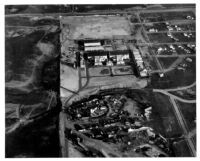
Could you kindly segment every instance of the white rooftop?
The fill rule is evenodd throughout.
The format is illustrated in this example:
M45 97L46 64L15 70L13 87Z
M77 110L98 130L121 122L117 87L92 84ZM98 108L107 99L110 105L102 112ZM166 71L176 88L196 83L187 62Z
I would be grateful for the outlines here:
M88 47L91 46L89 47L94 46L101 46L101 43L99 42L94 42L92 43L84 43L85 48L86 47Z
M87 46L89 47L85 47L85 51L92 51L103 50L105 49L101 46Z

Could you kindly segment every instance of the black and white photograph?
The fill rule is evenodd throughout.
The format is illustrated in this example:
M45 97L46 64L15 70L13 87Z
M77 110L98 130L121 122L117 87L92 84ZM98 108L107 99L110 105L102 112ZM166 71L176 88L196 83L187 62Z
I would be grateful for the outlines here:
M4 64L5 78L1 78L5 84L5 98L3 102L5 106L5 132L5 158L124 158L187 157L196 158L197 154L196 79L196 4L194 0L189 3L156 3L140 4L140 1L128 4L120 4L124 2L103 4L25 4L4 4L4 47L5 53Z

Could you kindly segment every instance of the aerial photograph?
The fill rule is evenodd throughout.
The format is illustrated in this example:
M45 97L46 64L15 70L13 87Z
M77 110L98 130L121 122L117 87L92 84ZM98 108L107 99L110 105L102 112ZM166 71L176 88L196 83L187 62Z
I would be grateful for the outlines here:
M5 5L5 121L5 158L11 158L68 158L131 157L196 157L196 16L196 4L188 3L182 4L97 4L19 5Z

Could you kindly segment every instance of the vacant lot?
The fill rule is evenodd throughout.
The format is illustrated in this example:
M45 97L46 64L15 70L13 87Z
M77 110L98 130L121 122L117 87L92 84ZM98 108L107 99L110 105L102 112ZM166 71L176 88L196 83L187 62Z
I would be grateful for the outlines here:
M175 69L169 72L165 73L165 76L162 78L159 77L158 74L152 74L151 79L151 87L156 88L160 88L165 89L170 88L174 88L178 87L185 86L189 85L196 81L196 60L195 58L191 58L193 59L193 62L187 67L185 71L180 71L182 70Z
M144 80L140 80L133 75L128 75L126 76L117 76L97 77L93 77L89 79L89 83L87 87L88 88L95 88L103 86L103 88L120 88L125 87L140 88L144 88L147 84L147 80L143 79ZM81 79L84 81L85 78ZM84 85L84 82L83 83Z
M176 42L174 40L167 36L167 33L150 33L152 34L148 34L148 36L150 40L150 42L155 43L169 43Z
M186 124L189 130L191 130L195 128L196 128L196 104L194 103L185 103L178 101L176 101L177 104L183 115L184 119L186 122Z
M95 39L96 38L101 39L106 38L110 38L114 35L130 35L131 32L129 26L128 21L125 17L117 16L71 16L67 16L69 17L65 17L61 20L64 28L68 28L69 32L69 37L72 39L91 38Z
M59 54L60 54L58 50L60 42L59 41L58 26L52 30L48 30L52 26L41 27L32 29L27 19L25 18L11 17L12 19L6 19L6 25L16 25L17 27L5 28L6 33L5 46L5 74L6 80L5 91L6 99L5 112L6 122L5 127L6 147L6 157L55 157L59 155L59 145L58 134L56 131L56 123L57 113L59 109L56 96L59 96ZM34 20L35 25L40 22L38 21ZM27 27L23 27L23 25L29 25L27 31ZM40 115L41 119L37 120ZM51 116L46 114L51 113ZM49 149L46 152L45 149Z
M132 70L131 66L114 66L113 65L112 70L113 75L128 75L133 74L133 68Z
M78 70L76 70L66 65L61 64L60 67L60 79L61 83L60 86L67 89L74 91L77 91L78 89Z
M56 18L52 16L45 17L45 16L40 17L34 16L35 17L31 16L19 16L17 17L6 17L5 21L5 25L8 26L30 26L34 27L35 26L50 25L54 25L58 26L59 24L59 20Z
M191 155L189 147L186 140L181 140L183 141L180 141L175 144L174 144L173 148L175 153L177 157L191 157Z
M178 121L174 113L172 104L171 103L168 96L158 93L153 93L151 98L152 108L152 121L151 123L154 129L155 129L160 133L166 137L176 137L182 134L182 130L178 123Z
M147 31L148 31L153 28L158 30L159 31L164 31L168 30L165 23L147 23L149 24L145 24L145 26L144 26Z
M96 77L109 76L110 74L110 68L108 67L93 67L88 69L89 71L89 76L92 77Z
M169 68L171 64L174 64L172 63L176 61L178 57L159 57L158 59L164 69L165 69Z

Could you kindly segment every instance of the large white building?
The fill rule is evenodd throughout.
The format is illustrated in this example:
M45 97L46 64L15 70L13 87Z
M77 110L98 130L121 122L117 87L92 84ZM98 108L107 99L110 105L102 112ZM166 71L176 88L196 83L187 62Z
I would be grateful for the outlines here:
M144 65L144 63L141 56L139 51L136 49L133 51L133 54L137 68L140 76L143 77L147 77L148 76L148 72Z

